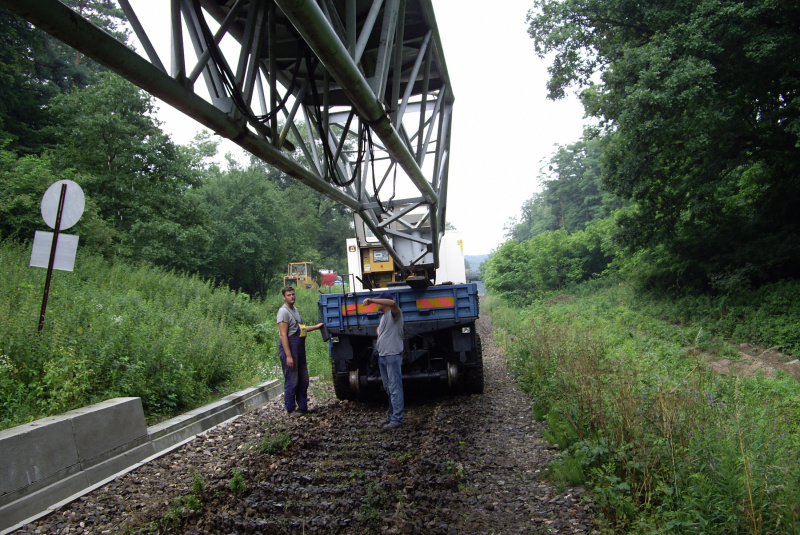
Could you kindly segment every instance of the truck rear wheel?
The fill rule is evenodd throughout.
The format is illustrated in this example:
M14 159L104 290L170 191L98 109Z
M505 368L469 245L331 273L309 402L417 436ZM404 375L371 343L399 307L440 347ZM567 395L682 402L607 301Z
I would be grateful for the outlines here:
M338 374L335 365L332 365L332 380L336 397L341 400L356 400L358 397L358 392L352 389L349 375Z
M463 394L482 394L484 391L484 378L483 369L482 346L480 335L476 334L476 346L473 352L474 359L472 365L463 369L461 382Z

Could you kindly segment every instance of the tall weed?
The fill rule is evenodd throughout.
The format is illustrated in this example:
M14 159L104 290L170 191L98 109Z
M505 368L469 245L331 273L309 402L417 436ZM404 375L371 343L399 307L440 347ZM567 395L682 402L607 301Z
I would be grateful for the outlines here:
M483 308L491 317L514 374L531 397L533 416L546 422L546 437L561 449L559 460L551 467L551 476L562 485L573 485L579 480L590 487L610 530L639 533L800 533L800 463L795 452L800 450L800 383L790 376L722 378L711 373L697 355L703 353L731 356L736 353L721 334L733 332L707 320L711 315L724 320L726 304L719 300L683 298L681 308L636 294L625 285L594 282L576 289L571 295L551 296L521 309L510 309L491 295ZM775 298L768 295L751 310L737 309L737 314L758 321L759 315ZM690 311L694 308L706 310L701 317ZM773 325L788 319L777 314Z
M46 270L28 267L29 249L10 243L0 243L0 386L0 429L113 397L140 396L150 421L186 410L231 392L276 377L277 349L276 301L262 303L194 277L181 276L143 265L110 264L104 258L79 254L74 272L54 272L43 330L37 333Z

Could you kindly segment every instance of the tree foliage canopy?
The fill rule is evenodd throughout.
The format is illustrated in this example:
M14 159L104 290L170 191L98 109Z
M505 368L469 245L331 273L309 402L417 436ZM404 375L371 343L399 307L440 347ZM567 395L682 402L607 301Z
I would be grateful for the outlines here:
M606 269L616 253L613 244L608 239L612 222L609 218L591 222L584 230L569 233L563 229L541 233L524 242L509 240L490 256L482 267L483 279L488 289L515 305L523 305L541 297L548 292L559 290L569 285L588 280L600 274Z
M0 26L3 31L3 37L0 41L0 142L5 138L8 149L21 154L38 154L58 142L47 127L52 123L47 108L48 101L59 94L66 94L95 82L98 73L105 71L103 67L28 23L4 8L0 8ZM97 25L123 42L127 41L127 35L117 29L124 13L110 0L64 0L65 4L79 12Z
M613 210L624 205L618 196L606 192L602 189L601 160L605 139L596 135L591 129L587 129L582 139L573 144L559 147L550 160L547 176L541 181L542 191L523 203L521 217L511 220L507 228L507 237L520 241L524 241L544 232L562 229L568 232L574 232L582 230L592 221L610 216Z
M205 276L230 285L232 289L240 289L252 294L264 294L270 280L284 270L288 259L295 229L283 216L278 188L268 181L260 169L252 167L245 169L235 167L209 180L198 193L213 220L211 245L204 255L201 271Z
M602 159L604 186L635 205L620 216L621 238L634 252L646 250L670 257L675 268L664 273L664 279L693 285L758 283L791 275L800 268L800 230L794 212L800 198L800 69L795 52L800 49L800 4L770 0L742 2L707 0L696 1L634 2L627 0L537 0L528 16L530 34L540 55L554 54L548 86L550 98L561 98L570 86L579 87L588 115L598 117L608 136Z
M163 132L152 115L154 107L152 97L112 73L102 73L97 83L67 95L59 95L51 101L51 110L58 123L53 128L60 142L52 151L63 168L73 168L91 177L83 187L99 206L101 215L126 238L119 246L134 256L164 266L193 271L197 268L196 251L202 250L207 239L207 220L204 208L189 191L200 186L199 162L190 160L190 153L179 149Z

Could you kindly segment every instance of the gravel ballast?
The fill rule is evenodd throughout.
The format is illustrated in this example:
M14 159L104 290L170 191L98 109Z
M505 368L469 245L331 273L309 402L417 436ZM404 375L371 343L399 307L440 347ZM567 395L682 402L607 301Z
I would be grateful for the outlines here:
M532 419L527 398L514 383L502 355L495 346L488 317L477 322L483 343L485 394L466 396L407 392L405 426L388 432L379 425L386 412L385 404L338 401L328 383L312 384L312 416L287 417L280 398L196 437L182 447L116 479L47 516L14 532L19 534L106 533L413 533L430 534L599 533L590 498L582 488L557 489L542 476L556 452L541 436L541 424Z

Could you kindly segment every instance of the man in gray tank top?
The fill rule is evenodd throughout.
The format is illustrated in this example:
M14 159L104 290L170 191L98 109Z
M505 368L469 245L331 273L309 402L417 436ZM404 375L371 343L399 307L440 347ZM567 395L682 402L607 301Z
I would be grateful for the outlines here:
M402 382L403 337L403 316L400 308L388 292L383 292L376 298L365 298L362 305L376 304L383 314L378 328L376 345L379 367L382 381L389 398L389 406L386 419L382 422L387 430L397 429L403 424L404 412L404 394Z

